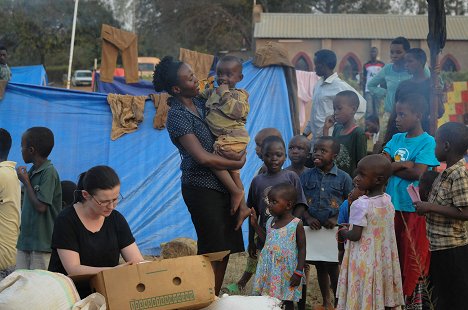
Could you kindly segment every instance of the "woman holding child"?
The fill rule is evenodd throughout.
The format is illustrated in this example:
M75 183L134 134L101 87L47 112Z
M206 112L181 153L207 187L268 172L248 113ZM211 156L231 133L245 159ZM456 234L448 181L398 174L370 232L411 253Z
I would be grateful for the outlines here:
M231 202L229 193L211 169L226 170L241 169L245 162L245 153L233 154L237 160L228 159L213 153L215 139L205 120L207 112L204 99L199 98L199 86L197 78L188 64L174 60L170 57L164 57L155 69L153 83L156 91L167 91L171 96L167 102L170 107L167 120L167 128L172 142L178 149L182 159L181 165L182 175L181 179L182 187L182 195L190 213L198 238L198 254L228 250L235 253L244 251L242 232L238 229L244 220L231 215ZM221 287L229 258L228 255L223 261L212 263L215 274L215 293L218 294Z

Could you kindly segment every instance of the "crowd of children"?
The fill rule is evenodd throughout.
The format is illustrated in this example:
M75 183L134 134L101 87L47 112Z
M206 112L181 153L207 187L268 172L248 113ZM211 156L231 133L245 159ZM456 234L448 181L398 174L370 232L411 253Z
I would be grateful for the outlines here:
M263 164L250 184L246 202L238 171L215 168L211 169L231 195L230 216L236 217L237 225L249 214L248 260L245 272L237 283L227 286L231 292L239 292L255 274L252 294L274 296L282 301L285 309L294 309L294 301L304 310L309 279L308 263L315 266L323 303L315 309L394 309L405 305L414 309L423 309L423 297L437 309L466 309L464 293L468 292L468 236L465 224L468 219L468 174L464 157L468 147L468 128L462 124L449 122L439 128L434 138L424 131L428 105L423 94L417 92L399 93L394 107L386 106L387 113L394 108L394 125L398 130L385 145L381 154L366 155L367 148L366 133L357 125L355 116L360 106L360 97L353 91L345 90L337 93L333 100L333 114L325 119L321 133L311 141L303 135L294 136L287 146L276 128L264 128L255 135L256 151ZM54 145L54 134L46 127L32 127L22 135L21 150L24 162L34 164L28 172L23 165L16 169L17 178L23 183L24 193L21 214L21 228L18 233L19 219L8 227L17 234L16 268L47 269L54 222L64 203L60 178L48 157ZM235 88L242 77L242 65L235 57L221 59L217 69L219 86L216 90L203 93L209 113L206 122L217 140L207 147L222 155L227 151L243 154L249 138L244 127L249 108L247 91ZM19 183L12 176L15 163L6 161L12 138L0 128L0 177L14 179L7 198L19 202ZM326 247L338 249L337 256L324 260L306 259L306 245L318 230L334 236ZM366 120L367 134L376 135L379 131L379 119L370 114ZM0 276L7 275L11 267L11 257L6 264L0 258ZM395 53L407 47L401 39L393 42ZM439 173L432 171L442 161L447 162L447 169ZM325 70L330 77L335 66L324 61ZM10 203L8 211L11 217L20 210ZM169 129L173 135L183 129L179 123ZM410 188L419 189L417 199L411 195ZM283 169L287 156L292 164ZM172 88L174 94L188 90ZM71 193L75 191L72 183L67 185ZM395 66L403 66L396 56ZM199 115L198 106L190 113ZM420 75L424 77L424 67L420 66ZM114 207L117 198L108 204Z

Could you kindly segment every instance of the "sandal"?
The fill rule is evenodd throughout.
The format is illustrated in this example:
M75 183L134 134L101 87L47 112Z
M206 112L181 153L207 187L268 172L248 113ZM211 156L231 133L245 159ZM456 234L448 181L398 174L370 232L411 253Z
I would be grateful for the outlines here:
M228 292L228 294L232 295L236 295L240 294L240 290L238 284L236 283L231 283L226 286L226 288Z

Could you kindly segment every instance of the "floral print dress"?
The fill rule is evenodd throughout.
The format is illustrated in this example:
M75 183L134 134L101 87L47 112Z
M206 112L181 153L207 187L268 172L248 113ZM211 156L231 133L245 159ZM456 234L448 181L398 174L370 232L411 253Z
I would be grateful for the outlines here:
M337 295L338 301L338 310L376 310L404 305L401 275L394 226L394 208L391 202L391 197L387 194L374 197L362 196L351 205L349 223L363 227L362 234L359 242L347 241L339 278Z
M274 218L269 218L266 225L266 239L265 244L260 254L253 289L253 295L265 295L277 298L284 301L299 301L302 294L302 285L295 287L290 287L290 280L297 266L298 260L298 252L296 238L296 228L301 219L295 218L285 226L281 228L273 228L272 225Z

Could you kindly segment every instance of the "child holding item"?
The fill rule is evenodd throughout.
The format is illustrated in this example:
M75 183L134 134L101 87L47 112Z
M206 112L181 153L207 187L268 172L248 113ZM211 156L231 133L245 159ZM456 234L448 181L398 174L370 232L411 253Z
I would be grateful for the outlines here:
M421 201L428 201L429 195L431 191L434 182L440 174L436 171L432 170L429 171L427 171L422 174L419 180L419 195L421 199Z
M236 283L231 283L226 286L227 291L231 294L238 294L245 289L245 287L250 279L255 274L257 265L257 249L255 245L257 237L255 234L253 238L254 242L248 249L248 254L246 266L242 276L240 280ZM254 140L256 144L255 150L257 155L260 160L262 160L262 146L263 142L266 138L271 136L275 136L282 139L281 133L275 128L263 128L256 134ZM257 171L256 175L262 174L268 170L262 162L262 166Z
M391 164L386 158L376 154L367 156L358 163L357 171L354 182L361 191L368 192L352 203L349 221L350 227L346 226L339 230L337 235L338 243L347 240L345 247L346 249L341 267L337 294L338 302L337 309L344 310L377 309L391 309L404 304L404 300L402 292L402 281L399 266L398 254L393 220L395 212L389 195L383 192L385 185L391 174Z
M19 180L23 183L25 193L23 199L20 232L17 243L17 257L16 269L47 269L51 254L51 242L55 219L62 208L62 191L59 176L56 170L48 157L52 150L54 145L54 136L51 130L45 127L31 127L23 135L21 141L21 151L24 162L34 164L28 172L25 166L16 167Z
M338 92L333 101L333 105L334 115L328 116L325 121L323 129L323 136L329 136L329 129L334 126L334 129L332 135L340 145L340 151L336 159L336 164L338 168L346 172L351 176L355 169L359 160L366 156L367 150L367 143L365 134L363 129L356 124L355 117L356 112L359 107L359 99L355 92L348 90Z
M435 153L438 160L446 162L447 167L434 182L427 202L415 202L417 214L425 215L427 226L427 233L430 243L431 256L430 271L430 282L433 288L432 295L436 310L452 309L457 310L466 309L466 295L468 291L468 238L466 224L468 220L468 172L465 166L464 155L468 147L468 130L465 124L450 122L441 126L437 131L435 137L436 144Z
M308 156L310 153L310 140L305 137L306 136L300 135L295 135L290 141L288 147L288 156L292 164L284 169L286 170L293 171L299 176L303 173L309 169L305 166Z
M268 295L282 300L286 310L293 310L294 306L293 302L298 302L301 297L303 270L305 261L306 249L306 244L304 228L301 220L293 215L292 212L296 204L297 194L295 186L289 183L280 183L272 187L268 194L268 209L272 216L267 220L266 229L258 224L255 211L252 212L251 223L261 240L265 242L264 246L259 257L259 262L255 278L253 293L255 295Z
M396 104L396 126L401 133L396 133L384 148L384 154L392 163L392 173L385 191L390 195L396 211L395 218L395 230L403 282L403 292L405 296L407 305L422 304L421 298L414 298L415 289L421 277L427 276L429 265L429 243L426 237L426 230L424 218L417 215L407 189L408 185L418 186L420 176L429 168L440 165L434 155L435 145L434 138L422 130L421 120L427 106L424 97L419 94L407 94L399 98Z
M331 137L319 137L313 148L312 156L315 167L302 174L300 178L308 204L308 209L303 215L306 224L313 230L319 230L322 226L328 229L334 229L337 224L337 219L339 207L348 196L352 189L352 181L350 176L333 163L339 152L340 148L339 144ZM323 300L323 305L315 308L317 309L333 309L330 297L330 286L336 295L336 290L339 273L339 267L335 257L333 261L318 261L312 262L316 268L318 281ZM337 247L336 243L329 246Z
M242 68L242 63L236 56L224 56L218 63L216 69L218 88L214 89L206 89L199 95L206 100L206 105L208 112L205 120L216 139L213 147L216 153L220 154L224 151L233 151L239 153L245 150L250 139L247 131L245 127L246 119L250 109L248 101L248 94L245 90L236 88L236 84L243 79ZM240 170L219 170L213 169L213 172L216 176L223 184L229 192L231 197L231 215L234 215L240 206L240 214L249 214L250 212L245 204L244 195L244 189L240 177Z

